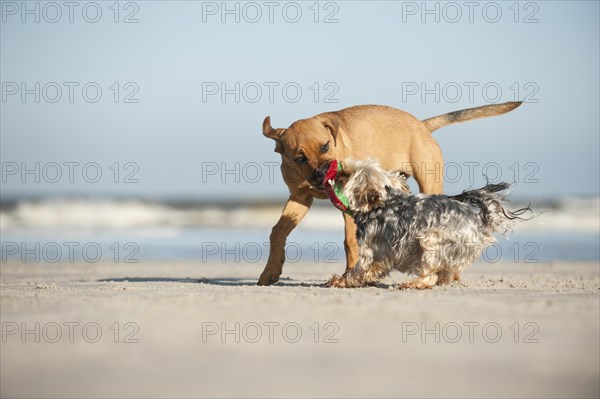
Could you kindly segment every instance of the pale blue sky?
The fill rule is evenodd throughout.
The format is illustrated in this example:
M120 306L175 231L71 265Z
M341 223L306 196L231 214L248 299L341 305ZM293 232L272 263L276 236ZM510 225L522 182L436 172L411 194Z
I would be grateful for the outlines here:
M21 2L2 2L2 21L0 28L2 98L0 153L4 168L44 166L53 161L62 166L63 177L58 183L36 182L31 174L23 184L17 175L8 174L2 184L2 197L33 195L99 194L148 197L254 199L285 198L287 192L277 168L274 180L269 177L270 165L279 161L272 142L261 135L261 122L269 114L275 127L285 127L300 118L353 105L371 103L391 105L423 118L495 101L497 87L502 90L499 103L528 95L531 102L504 116L445 128L434 133L453 171L445 190L452 193L483 183L482 170L493 176L499 165L503 178L511 180L518 169L520 184L515 190L515 196L536 199L558 196L599 195L599 2L544 1L536 2L479 2L469 23L469 9L458 1L459 8L436 2L427 3L431 10L438 6L440 22L431 14L421 15L421 2L373 2L353 1L321 2L316 24L314 2L276 2L272 24L268 20L269 9L262 1L249 6L238 1L240 23L234 21L235 15L210 14L222 2L154 1L121 2L117 24L112 1L98 3L103 13L97 24L84 21L83 2L74 10L71 24L66 6L58 23L50 23L57 11L40 4L40 23L35 23L33 14L22 15ZM99 183L87 183L76 168L73 184L67 180L65 162L98 163L104 173ZM228 94L226 101L202 91L213 88L224 82L230 88L240 81L240 103ZM87 103L80 90L88 82L96 82L103 92L98 103ZM30 88L40 81L40 104L29 94L22 103L19 93L9 93L24 82ZM439 81L438 102L434 95L409 95L406 90L424 85L432 90ZM215 165L233 168L240 162L240 183L231 175L213 174ZM123 166L129 162L137 164L137 183L123 184L123 178L135 168ZM57 95L50 81L62 86L62 96L55 104L45 101ZM123 103L123 96L137 89L137 103ZM69 102L66 82L75 82L73 103ZM296 24L285 20L295 18L296 3L303 13ZM263 16L256 24L245 20L255 18L257 4ZM139 22L127 24L121 22L130 12ZM114 162L119 162L119 183L114 183ZM303 89L298 101L291 102L296 87ZM119 87L119 103L114 103L115 81ZM274 87L273 103L269 101L268 84ZM491 22L498 8L503 12L496 23ZM86 17L94 18L95 9L88 6ZM330 13L337 23L321 22ZM257 84L263 95L254 102ZM288 82L288 101L281 91ZM328 93L337 103L323 102ZM469 98L468 85L474 87L473 98ZM458 9L463 17L453 24ZM470 162L475 179L468 178ZM263 175L256 177L256 165Z

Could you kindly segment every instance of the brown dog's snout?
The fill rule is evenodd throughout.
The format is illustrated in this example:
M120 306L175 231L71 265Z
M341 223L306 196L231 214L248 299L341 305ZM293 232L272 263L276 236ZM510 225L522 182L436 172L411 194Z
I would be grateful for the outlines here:
M329 168L331 163L331 161L326 161L326 162L320 165L314 172L312 176L311 181L314 186L318 188L323 188L323 180L325 176L325 175Z
M322 186L322 181L324 177L324 172L321 171L321 168L317 168L314 172L311 177L311 184L316 187L319 188L323 187Z

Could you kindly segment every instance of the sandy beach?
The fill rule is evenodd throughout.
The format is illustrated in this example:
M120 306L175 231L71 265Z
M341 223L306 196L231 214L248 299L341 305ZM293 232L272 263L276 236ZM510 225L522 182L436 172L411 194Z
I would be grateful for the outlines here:
M188 1L0 1L0 398L600 398L600 12L600 1ZM420 291L395 289L410 277L396 271L375 286L357 289L326 288L324 283L353 263L353 224L319 188L332 185L351 199L353 191L375 207L387 198L391 180L372 193L373 175L350 187L342 175L352 169L350 159L373 159L393 173L405 173L412 194L459 196L474 211L482 202L462 193L492 184L507 188L507 210L523 217L513 229L495 228L496 238L453 284ZM425 227L412 216L427 213L428 229L470 239L441 241L434 258L455 262L475 249L474 219L435 196L430 207L418 199L413 210L398 210L397 226ZM387 240L399 259L412 254L393 241L407 241L387 213L373 215L385 222L376 240ZM286 258L280 281L271 286L256 286L262 270ZM335 161L346 163L341 172L320 177L321 169ZM483 226L498 212L481 210ZM361 208L352 200L350 214Z
M341 264L310 263L286 265L281 282L269 288L254 285L263 265L244 263L217 264L156 262L133 264L101 263L30 264L10 262L1 265L2 350L1 359L1 397L454 397L599 397L599 263L476 263L464 273L462 282L425 291L397 291L390 288L407 276L394 274L377 287L349 290L323 288L324 281L334 272L340 272Z

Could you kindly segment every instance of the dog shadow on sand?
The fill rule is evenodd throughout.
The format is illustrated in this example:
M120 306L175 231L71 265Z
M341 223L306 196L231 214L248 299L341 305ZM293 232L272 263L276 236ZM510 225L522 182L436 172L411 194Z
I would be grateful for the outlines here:
M205 284L219 286L257 286L256 279L245 277L236 278L228 277L202 278L191 278L187 277L183 278L161 277L120 277L118 278L109 278L96 280L99 282L126 283L178 283L201 284ZM295 280L288 277L282 277L277 283L272 286L277 287L324 287L324 282L308 282Z

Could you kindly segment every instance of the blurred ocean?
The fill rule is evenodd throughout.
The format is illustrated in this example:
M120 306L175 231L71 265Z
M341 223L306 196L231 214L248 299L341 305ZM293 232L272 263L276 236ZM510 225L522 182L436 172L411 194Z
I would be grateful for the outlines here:
M151 202L139 200L91 199L58 199L54 200L25 200L1 203L0 214L1 252L2 262L13 261L22 262L106 261L125 262L178 260L223 263L264 263L268 260L270 230L279 218L283 203L236 204L232 203ZM485 262L519 262L532 263L557 260L580 261L600 261L600 198L563 198L533 205L535 209L544 212L531 221L520 223L508 238L499 235L497 244L487 249L481 260ZM319 262L344 263L343 224L340 212L324 201L317 201L299 227L290 235L286 249L287 263L304 262ZM514 207L524 205L517 202Z

